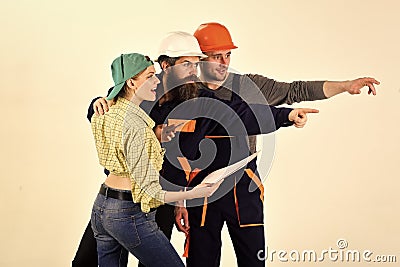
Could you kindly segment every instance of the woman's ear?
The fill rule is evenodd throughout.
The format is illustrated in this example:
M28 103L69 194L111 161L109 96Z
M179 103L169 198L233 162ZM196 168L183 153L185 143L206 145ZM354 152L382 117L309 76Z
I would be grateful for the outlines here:
M126 81L127 86L131 89L135 89L135 87L134 80L131 78Z
M166 72L169 66L170 68L170 65L165 61L164 60L161 64L161 67L164 72Z
M126 87L127 91L130 96L135 95L137 88L134 83L135 81L132 79L128 79L126 82Z

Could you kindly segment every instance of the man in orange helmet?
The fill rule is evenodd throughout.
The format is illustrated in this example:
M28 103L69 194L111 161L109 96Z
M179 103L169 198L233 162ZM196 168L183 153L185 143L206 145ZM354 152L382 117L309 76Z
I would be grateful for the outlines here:
M208 204L206 208L198 207L191 207L186 209L182 207L175 207L176 218L175 219L178 229L185 232L189 231L190 237L190 243L187 263L187 267L206 266L211 267L220 265L221 249L221 231L224 223L226 223L236 253L238 266L264 266L265 262L259 257L260 251L265 251L263 212L262 183L256 181L257 175L256 171L252 173L245 172L236 186L220 199ZM202 89L212 91L217 96L225 101L230 101L235 93L245 99L250 87L256 86L270 105L291 104L296 102L326 99L343 92L347 92L351 94L360 94L363 87L368 86L369 93L376 94L374 84L380 83L373 78L361 78L349 81L338 82L322 81L312 81L308 82L298 81L290 83L279 82L257 74L238 75L227 71L230 63L231 50L238 48L234 44L227 28L219 23L206 23L199 26L194 35L197 39L201 49L208 57L202 60L208 64L201 64L201 73ZM214 140L219 150L218 156L212 164L218 165L221 161L223 156L229 157L230 149L217 144L221 142L220 138ZM255 136L249 138L250 152L254 152L256 143ZM250 192L249 187L253 181L257 184L258 190ZM250 164L255 169L255 159Z
M229 107L221 101L215 101L212 92L198 90L197 75L197 65L201 58L207 57L201 52L198 42L193 35L183 32L171 32L162 40L157 61L163 70L158 76L162 82L157 86L157 101L142 103L141 107L148 112L157 125L161 126L171 118L188 119L192 123L192 130L183 130L171 141L175 134L168 129L175 129L173 125L167 126L167 135L165 140L161 134L163 127L154 128L166 148L165 159L161 173L160 182L164 188L173 191L177 191L191 185L186 174L187 169L180 168L180 159L185 158L188 163L193 161L193 172L188 176L194 178L195 170L207 165L197 161L199 143L209 134L221 134L222 126L231 134L235 136L234 140L242 146L235 145L231 150L237 149L236 159L244 159L247 155L247 151L241 148L247 146L247 139L243 140L249 134L270 133L278 128L293 125L302 128L306 121L306 114L317 110L302 109L276 108L265 105L248 105L238 98L234 101L230 101ZM71 266L97 266L96 244L92 230L89 224L82 239L75 257ZM156 221L160 229L170 240L174 223L174 206L166 204L157 208ZM107 111L109 103L105 99L100 97L94 99L89 107L87 117L90 121L94 113L103 113ZM128 255L126 250L121 250L120 265L126 265ZM205 169L198 177L208 173L209 169ZM208 158L212 157L212 153L206 153ZM104 170L107 175L110 171Z

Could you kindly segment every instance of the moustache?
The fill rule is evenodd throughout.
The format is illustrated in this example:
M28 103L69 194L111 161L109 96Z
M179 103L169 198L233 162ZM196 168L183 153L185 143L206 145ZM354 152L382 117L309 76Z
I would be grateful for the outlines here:
M198 82L200 81L198 77L197 76L193 74L194 75L191 75L182 79L183 84L184 83L191 82Z
M192 74L188 76L183 78L179 78L174 75L170 75L167 79L167 90L171 90L179 87L185 85L189 85L193 83L197 83L201 81L200 80L195 74Z

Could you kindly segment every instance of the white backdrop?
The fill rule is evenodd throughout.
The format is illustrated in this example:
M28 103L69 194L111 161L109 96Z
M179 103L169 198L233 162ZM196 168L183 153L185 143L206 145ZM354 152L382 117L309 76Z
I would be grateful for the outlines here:
M282 81L305 80L343 80L372 75L382 82L375 97L366 95L352 96L344 94L325 101L303 103L295 106L320 108L320 114L312 115L305 129L283 129L278 132L273 166L265 183L266 202L265 215L268 250L314 250L337 249L336 241L341 238L347 240L349 249L374 251L374 255L396 255L400 262L399 246L400 202L397 192L400 185L398 171L400 142L398 125L400 89L398 82L400 56L398 31L400 24L398 13L400 5L396 0L373 1L341 0L334 1L320 0L238 1L220 2L208 0L192 3L185 1L87 1L5 0L0 3L1 46L0 53L2 130L0 134L2 183L0 198L1 225L0 266L69 266L90 215L91 206L103 176L86 116L87 106L93 97L104 94L112 84L109 64L121 53L140 52L155 57L159 40L169 31L178 30L192 32L203 22L218 21L228 27L238 48L233 51L231 66L243 73L258 73ZM318 263L281 263L276 257L267 259L268 266L360 266L355 263L325 261ZM224 229L222 266L235 266L234 254L228 234ZM183 250L182 236L174 231L173 242L180 254ZM131 259L130 266L136 266L135 260ZM368 266L382 266L378 262Z

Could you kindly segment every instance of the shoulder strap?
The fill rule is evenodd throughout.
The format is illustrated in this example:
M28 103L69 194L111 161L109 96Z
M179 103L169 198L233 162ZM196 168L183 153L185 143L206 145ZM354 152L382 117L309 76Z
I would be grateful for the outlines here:
M234 73L232 84L232 91L239 95L241 94L239 94L240 86L240 75L235 73Z

